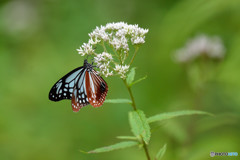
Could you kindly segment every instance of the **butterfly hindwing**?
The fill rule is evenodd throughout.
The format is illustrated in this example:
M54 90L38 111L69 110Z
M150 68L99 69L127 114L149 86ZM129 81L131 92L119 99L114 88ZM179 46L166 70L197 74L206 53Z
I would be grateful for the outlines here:
M82 73L84 69L82 68L84 67L78 67L67 74L55 83L53 87L51 89L49 93L49 99L53 101L59 101L65 99L72 99L72 95L75 85L76 81Z
M107 83L104 81L102 77L98 75L96 71L94 69L90 72L86 71L86 86L89 86L85 89L87 90L87 94L89 102L93 107L98 107L102 105L105 100L106 94L107 96L108 88Z

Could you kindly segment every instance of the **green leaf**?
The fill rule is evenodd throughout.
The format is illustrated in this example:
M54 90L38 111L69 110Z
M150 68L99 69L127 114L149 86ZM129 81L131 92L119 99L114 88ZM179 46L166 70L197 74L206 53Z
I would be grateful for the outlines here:
M122 149L130 147L136 146L140 143L133 141L125 141L123 142L117 143L113 145L103 147L95 149L91 151L87 152L88 153L98 153L107 152L115 150Z
M117 136L116 138L120 139L133 140L137 140L137 137L133 136Z
M106 99L104 103L125 103L130 104L133 102L131 100L127 99L107 99L107 101Z
M133 111L129 112L129 120L131 128L131 129L133 133L136 137L142 137L146 144L148 144L150 139L151 134L150 129L150 127L147 121L147 119L143 111L139 110L135 111Z
M147 75L131 83L129 86L130 87L133 85L138 83L141 82L141 81L146 79L147 77Z
M167 144L166 144L161 148L160 149L157 154L155 158L155 160L159 160L158 159L160 160L163 156L165 153L167 148Z
M157 121L161 121L174 118L176 117L188 115L193 115L197 114L200 115L209 115L213 116L211 115L213 114L202 111L192 110L185 110L183 111L179 111L173 112L163 113L159 114L149 117L147 121L148 121L148 123L156 122Z
M134 67L132 68L131 69L128 75L127 76L126 81L128 85L129 87L132 82L133 82L135 75L135 69L137 68Z

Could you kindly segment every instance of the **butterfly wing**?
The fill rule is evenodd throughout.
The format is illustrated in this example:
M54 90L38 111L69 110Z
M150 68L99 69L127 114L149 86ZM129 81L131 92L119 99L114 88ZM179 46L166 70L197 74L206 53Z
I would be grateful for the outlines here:
M86 76L85 81L87 88L86 88L88 100L90 104L94 107L100 107L103 103L105 100L106 94L107 96L108 88L107 83L104 81L102 77L98 75L96 71L94 69L91 71L86 71L85 78Z
M72 99L72 95L77 79L79 79L80 75L82 75L84 68L82 67L78 67L67 74L55 83L53 87L51 89L49 93L49 99L53 101L59 101L65 99Z
M107 96L108 88L107 83L104 81L102 77L98 75L96 71L93 68L90 72L86 67L83 66L75 69L67 74L58 81L56 82L52 88L49 93L49 99L53 101L59 101L63 99L71 99L72 101L72 107L73 111L77 112L78 111L83 107L89 104L90 104L95 107L98 107L102 105L105 100L106 94Z
M85 76L86 72L87 72L85 68L84 70L81 74L79 78L80 79L78 79L73 91L72 102L72 108L74 112L78 112L81 108L89 104L89 103L86 90L86 85L85 80L86 82Z

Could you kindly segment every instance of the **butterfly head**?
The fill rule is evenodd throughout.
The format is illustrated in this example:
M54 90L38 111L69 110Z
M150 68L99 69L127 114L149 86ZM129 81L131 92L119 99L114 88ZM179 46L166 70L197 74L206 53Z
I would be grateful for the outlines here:
M90 73L93 69L93 65L89 63L88 62L86 58L84 61L84 63L83 67L87 69L87 71L90 71Z

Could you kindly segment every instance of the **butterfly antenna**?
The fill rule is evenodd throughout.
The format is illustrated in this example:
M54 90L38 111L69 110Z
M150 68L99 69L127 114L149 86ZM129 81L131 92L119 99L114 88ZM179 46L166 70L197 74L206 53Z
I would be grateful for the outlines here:
M93 66L94 61L93 63L94 58L91 59L92 64Z
M93 65L94 61L93 62L94 58L93 59L92 57L91 62L92 67L94 67L98 68L98 66L97 65Z

